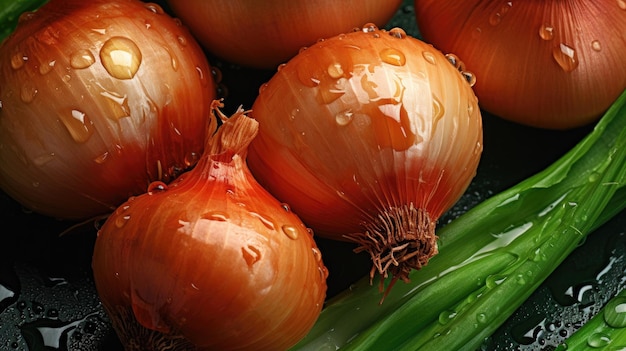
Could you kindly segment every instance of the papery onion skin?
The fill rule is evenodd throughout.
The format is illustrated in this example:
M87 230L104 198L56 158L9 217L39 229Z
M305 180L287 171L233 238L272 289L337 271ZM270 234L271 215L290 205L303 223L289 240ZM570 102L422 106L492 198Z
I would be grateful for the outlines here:
M280 200L288 202L299 216L321 236L339 240L355 240L364 246L360 250L370 251L376 269L385 277L388 269L398 278L405 279L410 268L420 268L436 251L434 228L437 219L458 200L474 176L482 151L482 119L471 86L443 54L426 43L408 36L402 29L381 30L368 23L362 30L336 36L316 43L283 65L261 90L249 114L260 122L260 133L250 146L248 161L251 170L260 183ZM418 262L398 263L389 258L391 246L384 241L395 241L398 246L407 242L417 246ZM373 249L367 245L382 245L383 249ZM470 72L462 72L467 77L472 77ZM387 259L376 262L381 256Z
M175 349L214 350L285 350L304 337L319 315L325 298L327 270L310 231L295 214L264 190L251 175L245 163L245 148L258 123L239 112L219 128L228 128L213 145L218 151L205 154L194 169L182 175L170 185L154 184L148 193L132 198L110 216L99 232L94 250L93 265L96 287L104 306L111 317L119 337L129 350L161 350L162 345L178 345ZM243 148L230 148L242 140L246 141ZM238 122L244 127L232 127Z
M369 22L382 26L390 20L401 4L402 0L345 0L341 1L325 0L317 1L295 0L214 0L210 1L200 0L172 0L167 2L173 11L192 31L196 37L210 53L230 62L250 67L272 69L295 55L301 48L312 44L319 39L329 37Z
M474 0L470 1L415 0L415 7L418 26L424 39L445 52L453 52L463 58L478 78L474 89L483 109L508 120L535 127L560 130L579 127L595 122L626 87L626 67L623 63L626 52L626 7L620 1L610 0L587 1L583 0L513 1Z
M22 15L18 28L0 46L0 170L0 187L29 210L61 219L80 220L111 212L131 195L143 193L150 182L157 180L168 182L196 162L204 147L210 102L217 95L211 68L201 48L181 23L163 12L159 5L132 0L59 1L52 0L35 12Z

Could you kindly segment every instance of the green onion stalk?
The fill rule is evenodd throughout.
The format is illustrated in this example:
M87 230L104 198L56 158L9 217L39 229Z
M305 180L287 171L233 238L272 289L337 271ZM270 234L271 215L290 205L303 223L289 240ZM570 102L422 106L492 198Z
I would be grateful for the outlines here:
M474 350L515 312L532 293L587 236L626 207L626 90L595 125L594 129L573 148L547 168L512 187L482 202L439 230L439 254L420 270L412 271L408 284L395 284L381 304L381 290L371 285L369 277L365 277L337 296L329 300L312 331L292 350Z
M0 0L0 42L4 40L8 35L12 33L18 23L19 17L23 12L35 10L48 1L46 0Z

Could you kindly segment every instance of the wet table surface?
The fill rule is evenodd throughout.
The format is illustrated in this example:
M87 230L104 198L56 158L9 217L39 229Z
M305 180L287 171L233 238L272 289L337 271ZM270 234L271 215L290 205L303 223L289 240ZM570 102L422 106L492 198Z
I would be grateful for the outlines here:
M28 212L4 194L0 193L0 215L7 226L0 237L0 350L123 350L97 297L91 270L91 255L97 231L97 222L69 229L76 223L67 223ZM598 311L610 297L626 286L626 210L587 238L501 327L480 347L485 350L551 350ZM483 200L541 170L566 152L592 129L587 127L569 131L547 131L520 126L484 113L484 151L476 177L463 197L440 221L443 225ZM328 296L333 296L369 272L368 256L352 254L352 244L327 241L319 238L319 244L330 272ZM251 70L212 60L213 64L222 71L227 94L228 107L251 106L259 86L270 78L273 72ZM400 26L413 36L419 36L410 0L405 2L388 27Z

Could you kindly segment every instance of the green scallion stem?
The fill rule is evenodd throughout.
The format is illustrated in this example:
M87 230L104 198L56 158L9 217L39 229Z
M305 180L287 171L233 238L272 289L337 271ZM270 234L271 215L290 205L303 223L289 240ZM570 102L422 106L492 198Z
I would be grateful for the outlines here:
M486 200L441 229L439 233L439 253L421 270L412 272L409 284L396 284L380 306L381 295L377 287L370 286L369 278L365 277L338 296L329 301L311 332L293 350L418 350L476 350L530 295L544 280L590 233L626 207L626 90L585 138L566 154L543 171Z

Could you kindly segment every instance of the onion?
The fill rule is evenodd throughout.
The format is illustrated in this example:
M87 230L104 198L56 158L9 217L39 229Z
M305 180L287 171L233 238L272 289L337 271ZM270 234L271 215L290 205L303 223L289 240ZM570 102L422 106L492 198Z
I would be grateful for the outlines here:
M401 4L402 0L319 0L315 1L297 0L215 0L211 1L199 0L169 0L168 3L175 14L190 28L192 32L210 53L230 62L256 68L274 68L296 54L301 47L310 45L320 38L325 38L347 31L368 21L381 26L389 21Z
M115 0L71 1L52 0L35 12L23 14L16 31L0 45L0 164L0 187L29 210L64 219L85 219L112 211L130 195L143 193L150 182L157 180L168 182L196 162L204 146L210 101L215 97L216 91L211 69L201 48L185 28L156 5L133 0Z
M258 123L239 110L229 119L221 116L224 123L211 138L198 164L169 185L159 182L153 183L147 193L130 199L110 216L100 230L95 244L93 260L94 277L98 293L118 335L127 349L150 350L176 349L213 350L285 350L304 337L319 315L325 298L327 270L310 232L288 206L279 202L255 181L245 163L246 148L258 131Z
M384 277L390 274L405 281L409 270L422 267L437 251L435 229L437 219L458 200L475 174L482 150L482 121L476 98L467 79L474 80L470 72L458 72L463 63L453 55L446 56L426 43L407 35L402 29L380 30L373 24L366 24L362 29L323 40L302 51L279 69L262 88L249 114L260 122L259 136L251 143L248 161L252 172L262 185L280 200L288 202L308 226L312 227L320 237L354 241L360 245L355 251L368 251L373 261L372 277L378 272Z
M530 126L553 129L569 129L589 124L597 120L626 87L626 66L622 63L626 52L626 5L624 1L607 0L487 1L483 0L461 1L415 0L415 7L418 25L424 39L445 52L453 52L463 58L466 64L478 78L474 89L483 109L508 120Z

